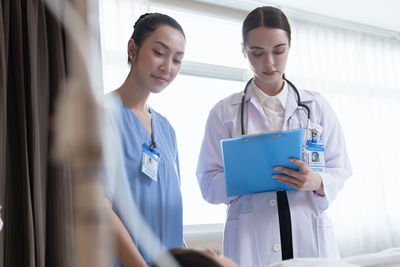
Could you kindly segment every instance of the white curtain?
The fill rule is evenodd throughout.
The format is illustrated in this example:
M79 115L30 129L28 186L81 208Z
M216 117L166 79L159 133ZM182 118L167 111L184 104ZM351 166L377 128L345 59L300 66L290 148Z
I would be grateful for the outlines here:
M400 246L400 196L399 192L400 176L396 166L400 161L400 143L398 138L400 130L400 41L389 38L380 37L354 31L296 21L292 21L293 35L292 48L287 71L288 77L301 87L321 92L329 101L335 110L344 130L349 154L353 170L353 176L346 182L345 187L328 211L334 223L337 238L342 256L346 256L377 251L391 247Z

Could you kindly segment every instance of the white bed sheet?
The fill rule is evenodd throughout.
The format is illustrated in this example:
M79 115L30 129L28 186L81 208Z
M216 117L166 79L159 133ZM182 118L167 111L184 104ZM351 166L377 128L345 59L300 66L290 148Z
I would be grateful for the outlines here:
M392 248L376 253L372 253L343 258L339 260L332 259L314 258L304 258L294 259L273 264L268 267L352 267L356 266L379 267L400 267L400 248Z

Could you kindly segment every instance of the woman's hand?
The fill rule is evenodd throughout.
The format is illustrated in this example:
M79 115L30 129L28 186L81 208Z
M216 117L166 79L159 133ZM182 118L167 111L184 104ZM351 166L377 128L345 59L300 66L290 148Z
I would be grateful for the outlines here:
M274 168L277 171L283 172L285 174L274 174L272 177L276 179L280 182L287 184L300 191L316 191L319 195L324 196L323 185L321 177L318 173L315 172L302 161L295 159L290 159L291 162L299 166L300 170L298 171L278 166Z

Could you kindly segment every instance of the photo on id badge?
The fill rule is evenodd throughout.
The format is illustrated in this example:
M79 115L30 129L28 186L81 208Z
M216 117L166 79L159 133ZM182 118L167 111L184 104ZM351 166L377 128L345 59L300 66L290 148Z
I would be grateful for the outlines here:
M318 163L320 162L319 153L317 151L313 151L312 153L311 162L314 163Z

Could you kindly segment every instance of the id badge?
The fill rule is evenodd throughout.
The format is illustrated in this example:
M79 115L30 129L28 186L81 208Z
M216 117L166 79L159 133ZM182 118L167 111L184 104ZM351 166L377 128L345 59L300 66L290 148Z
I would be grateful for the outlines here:
M326 172L325 162L324 155L324 145L322 141L320 140L307 140L306 147L304 153L304 160L305 162L313 171L318 172Z
M148 177L157 182L158 166L160 156L161 155L149 146L144 143L142 146L143 150L142 162L142 166L141 171L148 176Z

